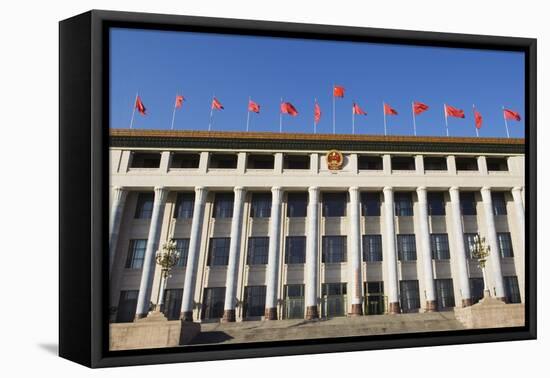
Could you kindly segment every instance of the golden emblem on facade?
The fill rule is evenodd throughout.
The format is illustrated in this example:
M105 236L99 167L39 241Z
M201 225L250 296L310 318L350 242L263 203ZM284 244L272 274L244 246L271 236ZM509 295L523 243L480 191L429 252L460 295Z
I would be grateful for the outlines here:
M327 154L326 156L327 166L329 170L339 170L342 168L343 162L343 155L340 151L336 150L330 150Z

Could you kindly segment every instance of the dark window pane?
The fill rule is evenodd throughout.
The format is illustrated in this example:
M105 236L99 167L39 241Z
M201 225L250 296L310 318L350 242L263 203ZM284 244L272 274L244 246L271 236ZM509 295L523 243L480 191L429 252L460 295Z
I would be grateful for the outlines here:
M397 235L397 239L398 255L400 261L415 261L417 258L416 251L415 234L400 234L402 235Z
M444 157L424 157L424 170L427 171L446 171L447 169L447 159Z
M346 216L347 194L343 192L339 193L323 193L323 217L341 217Z
M154 193L150 192L145 193L139 193L138 196L135 215L135 218L142 219L150 219L152 215L153 204L154 200Z
M456 170L461 171L478 171L478 167L477 158L473 157L474 158L466 157L455 157Z
M464 233L464 245L467 257L468 255L470 259L473 259L472 252L472 251L474 244L474 240L477 234L475 233Z
M247 286L245 288L243 310L244 308L244 317L252 317L263 316L265 312L265 306L266 286Z
M437 304L439 308L447 308L454 307L455 303L453 287L453 283L452 279L436 279L435 283L437 295Z
M182 153L174 152L171 157L170 168L178 168L197 169L199 166L200 158L200 154L196 153Z
M321 308L322 316L325 317L346 316L346 300L347 288L346 283L328 283L322 285L322 299Z
M294 193L290 192L292 193L288 193L287 202L287 217L306 217L307 213L308 193Z
M400 156L392 156L391 158L391 162L392 170L415 170L415 161L414 157Z
M161 154L156 152L133 152L132 154L130 168L159 168L160 166Z
M358 158L358 169L361 170L382 170L383 168L383 163L382 158L381 156L359 155Z
M400 283L400 291L401 307L403 312L413 312L420 308L420 304L419 287L418 280L401 280Z
M269 237L249 237L248 242L247 265L257 265L268 264Z
M182 297L183 293L183 289L167 289L164 293L164 305L163 312L168 320L178 320L180 316L181 311Z
M216 193L215 195L213 217L216 218L232 218L233 214L234 193Z
M192 219L193 215L194 202L195 194L191 192L187 192L185 193L178 193L176 203L176 207L174 217L180 219Z
M492 197L492 200L494 215L505 215L507 214L506 203L504 192L493 192L491 193Z
M302 169L306 170L310 169L310 155L289 155L285 154L283 157L283 169Z
M361 195L361 207L363 216L380 216L380 192L362 192Z
M323 236L322 255L322 262L327 263L337 263L346 262L347 252L347 247L346 236Z
M269 218L271 215L272 197L271 193L253 193L251 202L250 211L250 216L254 218Z
M381 235L363 235L363 261L368 262L378 262L383 260L382 245L382 240Z
M137 306L138 290L129 290L127 291L121 291L120 294L117 312L116 322L120 323L127 322L131 322L134 320Z
M209 246L209 253L208 266L224 266L228 264L229 252L230 242L230 238L211 238Z
M431 246L432 258L436 260L446 260L450 259L450 255L448 239L448 234L431 234L430 236L431 242Z
M413 216L413 211L412 192L397 192L394 194L395 210L395 216Z
M130 241L129 249L125 265L125 268L132 269L142 269L143 265L147 241L146 239L134 239Z
M285 301L284 304L284 313L283 317L286 319L303 319L304 315L304 284L291 284L289 285L285 285L284 296Z
M306 236L286 236L285 255L285 264L301 264L305 263L306 251Z
M486 158L487 165L488 171L508 171L508 167L507 160L506 158Z
M365 315L380 315L386 313L386 302L384 294L384 287L383 282L379 281L373 282L365 282Z
M518 282L517 276L504 276L504 281L506 300L507 303L521 303L521 299Z
M473 192L460 192L459 197L460 195L460 202L462 215L476 215L477 213L476 206L475 193Z
M189 246L190 239L186 238L182 239L173 239L176 243L176 248L180 255L176 265L178 267L185 267L187 264L187 262Z
M477 303L478 302L483 298L484 292L484 283L483 278L470 278L469 280L471 297L473 304Z
M222 169L235 169L237 166L237 154L210 154L209 168Z
M270 155L258 154L259 155L249 154L247 160L247 169L274 169L274 155Z
M443 192L428 192L427 196L428 204L428 209L429 215L434 216L440 216L445 215L445 205L444 196Z
M502 257L514 257L512 244L511 237L510 233L506 232L502 233L497 233L497 237L500 255Z
M225 296L226 287L219 287L215 288L205 288L204 290L202 307L201 316L202 319L218 319L223 316Z

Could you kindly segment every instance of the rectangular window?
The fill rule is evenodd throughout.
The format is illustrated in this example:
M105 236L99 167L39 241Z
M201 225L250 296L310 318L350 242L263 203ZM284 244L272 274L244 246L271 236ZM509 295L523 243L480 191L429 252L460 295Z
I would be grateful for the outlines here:
M177 168L196 169L199 167L200 157L200 153L185 153L175 152L171 154L170 168Z
M380 192L362 192L361 195L361 204L362 216L380 216L381 203L380 198Z
M431 243L431 247L432 259L437 260L449 260L450 258L449 244L448 240L448 236L445 232L445 234L430 234Z
M302 192L289 192L287 198L287 217L291 218L296 217L306 217L307 215L308 193Z
M427 171L446 171L447 169L447 159L444 157L424 157L424 170Z
M243 309L245 318L252 317L256 317L263 316L265 312L266 286L249 286L245 287Z
M130 269L141 269L143 266L144 257L147 243L147 239L131 239L130 242L129 249L125 265L125 268Z
M154 200L154 193L150 192L140 193L138 195L135 216L133 216L137 219L150 219L152 215L153 204Z
M363 235L363 261L368 262L378 262L383 260L382 245L382 240L381 235Z
M268 263L269 237L249 237L248 242L247 265L263 265Z
M306 236L287 236L285 246L285 264L304 264L306 260Z
M185 267L187 264L187 262L189 246L190 239L188 238L184 238L180 239L173 239L176 243L176 249L179 253L179 258L177 262L176 267Z
M209 168L220 169L235 169L237 166L237 154L211 154L209 161Z
M394 194L395 208L395 216L413 216L413 211L412 192L397 192Z
M347 247L346 236L323 236L322 253L322 263L337 263L346 262L347 252Z
M303 319L304 315L304 284L291 284L284 286L284 297L285 301L284 308L284 319Z
M225 293L226 289L225 287L215 287L211 288L205 288L204 290L202 308L201 315L201 319L217 319L222 318L224 310Z
M361 170L382 170L383 168L383 163L382 158L381 156L365 155L358 155L358 169Z
M160 168L161 154L157 152L132 152L131 159L130 168Z
M221 238L211 238L209 246L208 266L226 266L228 263L229 255L230 239L229 237Z
M507 160L506 158L486 158L487 167L488 171L508 171L508 167Z
M507 303L521 303L521 299L518 282L517 276L503 276L504 281L506 300Z
M427 195L428 207L428 211L429 215L434 216L444 216L446 212L445 211L445 207L444 192L428 192Z
M342 217L346 216L347 194L344 192L340 192L336 193L323 193L323 217Z
M477 158L473 157L455 157L456 170L461 171L478 171L478 167Z
M283 168L285 169L310 170L310 155L291 155L285 154L283 157Z
M454 292L452 279L435 279L435 283L437 295L437 304L440 309L446 308L450 308L455 306Z
M272 170L274 167L274 155L260 154L250 154L247 158L247 169L257 169Z
M476 215L477 213L476 206L475 193L470 191L468 192L460 192L459 194L461 210L462 215Z
M136 312L138 295L139 291L137 290L127 290L125 291L121 291L117 310L116 322L119 323L131 322L134 320Z
M271 215L272 197L271 193L253 193L252 196L250 208L250 217L255 218L269 218Z
M400 283L400 293L401 307L403 312L414 312L420 308L419 284L417 280L401 280Z
M225 193L215 193L213 216L215 218L232 218L233 214L234 193L229 192Z
M464 233L464 244L466 255L471 259L473 259L472 252L474 245L474 240L477 234L475 233Z
M473 304L477 303L483 298L484 292L484 283L483 278L470 278L469 281L471 297Z
M176 202L176 206L174 214L174 218L181 219L192 219L193 215L194 204L195 194L191 192L187 192L183 193L178 193Z
M415 261L417 258L416 254L416 250L415 235L413 234L401 234L397 236L398 257L400 261Z
M391 159L391 164L392 170L415 170L415 159L414 157L406 156L392 156Z
M500 232L502 233L497 233L497 239L499 248L500 256L504 258L507 257L514 257L511 236L509 232Z
M492 199L493 209L494 215L506 215L507 213L506 202L504 192L492 192L491 195L492 195Z
M178 320L180 316L181 311L182 297L183 293L183 289L168 289L164 291L164 301L163 312L168 320Z

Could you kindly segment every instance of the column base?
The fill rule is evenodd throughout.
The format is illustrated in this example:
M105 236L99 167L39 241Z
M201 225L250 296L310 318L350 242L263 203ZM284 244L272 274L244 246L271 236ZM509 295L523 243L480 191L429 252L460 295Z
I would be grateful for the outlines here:
M425 311L428 312L433 312L437 311L437 302L434 300L429 300L427 301L426 302L426 307Z
M192 322L193 320L193 312L191 311L185 311L180 314L180 319L184 321L188 321Z
M265 311L265 320L276 320L278 319L277 312L277 308L266 308Z
M401 313L400 305L399 302L392 302L394 303L389 303L389 314L397 314Z
M136 314L134 320L135 321L142 319L146 317L147 317L148 314L146 313L144 314Z
M235 309L232 309L228 310L224 310L223 316L221 321L224 323L231 322L235 322L236 320L236 318Z
M306 308L306 312L305 319L308 320L318 319L319 317L319 315L317 306L307 306Z
M363 315L363 308L362 304L353 304L352 303L350 316L359 316Z
M467 299L462 299L462 307L468 307L473 305L473 302L471 298L465 298Z
M496 299L501 301L506 304L507 303L506 298L507 297L497 297Z

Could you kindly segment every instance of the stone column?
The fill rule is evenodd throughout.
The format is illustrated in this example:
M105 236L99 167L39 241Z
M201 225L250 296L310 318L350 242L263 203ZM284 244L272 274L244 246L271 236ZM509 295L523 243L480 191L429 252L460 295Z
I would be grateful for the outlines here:
M112 204L109 223L109 272L111 272L113 266L119 234L121 220L124 209L125 204L127 195L127 190L121 187L116 186L114 189Z
M350 232L349 236L350 242L350 251L351 285L351 316L363 315L363 310L362 306L363 302L362 283L361 258L361 242L360 219L360 202L359 198L360 194L358 187L349 187L350 201Z
M244 199L246 190L242 187L234 187L234 199L233 214L231 226L231 235L229 257L226 280L226 288L224 310L222 321L225 322L234 322L236 318L235 310L236 304L236 293L238 274L238 266L240 251L243 210Z
M319 266L318 255L319 245L318 241L319 235L319 216L318 212L319 194L319 187L309 187L309 196L307 216L306 259L306 274L305 297L306 313L305 318L308 320L315 319L319 317L317 302L318 270Z
M181 313L181 319L185 321L193 321L194 296L197 277L198 262L200 253L202 228L204 220L204 213L207 194L207 189L203 187L196 187L193 213L187 261L185 273L184 287L183 291Z
M514 201L516 220L523 248L525 244L525 222L524 209L522 195L522 187L515 187L512 189L512 193Z
M278 273L279 271L281 219L281 203L283 190L279 187L274 187L271 189L272 193L272 197L271 216L269 228L269 247L268 256L266 296L265 320L277 320L278 316L277 311Z
M427 193L425 187L418 187L417 191L419 206L419 223L420 229L419 238L421 251L422 255L425 284L426 302L426 312L434 312L437 308L434 277L432 262L431 248L429 228L428 212Z
M383 191L384 195L385 217L385 233L383 245L384 253L384 258L387 262L388 291L387 291L389 306L389 314L396 314L401 312L400 308L398 290L397 264L395 227L394 224L394 208L393 187L384 187Z
M483 187L481 190L482 199L483 201L487 232L487 238L491 251L488 259L491 265L494 288L494 293L497 299L505 301L505 296L503 279L501 267L501 263L496 231L491 193L491 189L487 187Z
M155 255L158 249L162 221L166 199L168 192L164 187L154 187L154 201L147 242L144 258L141 278L135 317L137 319L147 316L150 306L151 294L155 269Z
M459 190L457 187L451 187L449 190L451 202L452 224L452 229L455 236L455 242L456 260L458 269L460 289L462 300L462 307L472 306L472 302L470 288L467 265L467 261L468 251L465 249L463 232Z

